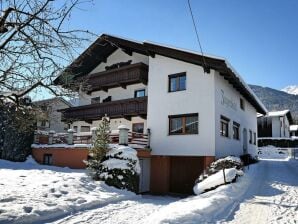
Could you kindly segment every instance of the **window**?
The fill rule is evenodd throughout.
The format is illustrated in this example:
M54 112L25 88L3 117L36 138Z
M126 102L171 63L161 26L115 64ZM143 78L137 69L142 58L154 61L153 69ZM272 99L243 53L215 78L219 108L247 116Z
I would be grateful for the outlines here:
M100 103L100 97L93 97L95 98L91 98L91 104Z
M179 73L177 74L169 75L169 87L168 91L170 92L174 92L179 91L186 90L186 73Z
M79 131L84 132L90 132L90 126L81 126L81 130Z
M169 135L177 135L182 134L180 135L187 134L198 134L198 115L197 113L195 114L175 115L170 115L169 118Z
M254 137L254 145L256 145L256 133L255 132L253 133Z
M236 122L233 122L233 139L239 140L240 138L239 134L239 130L240 124Z
M44 154L43 160L43 164L48 165L52 165L53 164L52 155L53 154Z
M145 95L145 89L140 89L142 90L135 90L134 95L135 98L140 97L144 97Z
M252 132L253 131L249 130L249 143L252 144Z
M41 120L40 126L43 127L50 127L49 121L47 120Z
M144 131L144 123L135 123L133 124L132 125L132 131L136 133L143 133Z
M75 132L77 132L78 128L77 126L73 126L74 133Z
M220 125L220 135L224 137L229 137L229 121L231 121L227 118L223 116L221 116Z
M240 98L240 108L243 110L245 110L245 104L244 99Z

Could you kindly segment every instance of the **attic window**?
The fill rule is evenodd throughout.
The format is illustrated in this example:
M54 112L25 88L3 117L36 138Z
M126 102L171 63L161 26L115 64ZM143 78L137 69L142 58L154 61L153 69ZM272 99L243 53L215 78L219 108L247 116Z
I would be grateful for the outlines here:
M245 110L245 103L243 98L240 98L240 108L243 110Z

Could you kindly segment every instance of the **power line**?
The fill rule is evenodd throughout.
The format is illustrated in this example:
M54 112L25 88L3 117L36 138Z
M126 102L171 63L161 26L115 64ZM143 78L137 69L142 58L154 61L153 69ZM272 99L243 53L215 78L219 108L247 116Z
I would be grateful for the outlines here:
M197 27L195 22L194 17L191 6L190 1L191 0L188 0L188 4L190 12L192 19L193 24L196 35L197 41L199 45L202 57L204 72L208 72L209 74L208 70L209 70L205 60L201 44L199 36Z

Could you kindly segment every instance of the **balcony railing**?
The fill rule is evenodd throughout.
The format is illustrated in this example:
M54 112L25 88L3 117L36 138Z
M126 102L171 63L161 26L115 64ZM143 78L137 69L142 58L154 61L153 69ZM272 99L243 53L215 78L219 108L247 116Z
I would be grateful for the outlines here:
M99 120L106 115L111 118L124 118L129 119L133 116L147 116L147 97L140 97L138 98L134 98L122 100L113 101L101 103L97 103L83 106L68 108L60 111L62 112L62 118L65 122L65 120L76 121L80 120L85 121Z
M137 63L113 69L106 71L101 72L92 74L88 79L87 84L88 85L87 92L89 92L101 90L107 91L109 88L120 87L126 88L126 86L131 84L140 83L147 84L148 78L148 65L147 65L143 63Z

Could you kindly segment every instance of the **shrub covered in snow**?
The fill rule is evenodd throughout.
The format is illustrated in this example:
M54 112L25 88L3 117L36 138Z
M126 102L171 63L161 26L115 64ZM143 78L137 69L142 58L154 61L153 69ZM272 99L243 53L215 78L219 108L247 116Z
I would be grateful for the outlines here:
M209 170L209 174L212 174L217 172L223 169L234 168L238 169L238 170L242 168L243 166L243 164L240 158L238 157L233 156L229 156L224 158L219 159L212 163L211 164Z
M229 156L224 158L219 159L212 163L210 165L204 173L196 180L194 190L195 193L198 194L208 190L211 190L223 184L225 184L236 180L237 176L241 173L242 173L243 164L240 158L233 156Z
M100 165L100 173L99 178L104 181L108 185L116 187L120 189L126 189L134 192L138 192L138 188L140 169L139 161L137 155L137 151L131 148L126 146L112 145L112 147L103 159Z
M210 176L206 179L201 182L196 184L193 189L195 194L199 195L200 194L206 191L214 189L221 185L228 183L234 182L238 176L242 176L243 175L243 171L242 170L238 170L235 168L228 168L230 169L225 169L225 178L223 171L219 171L214 174Z

